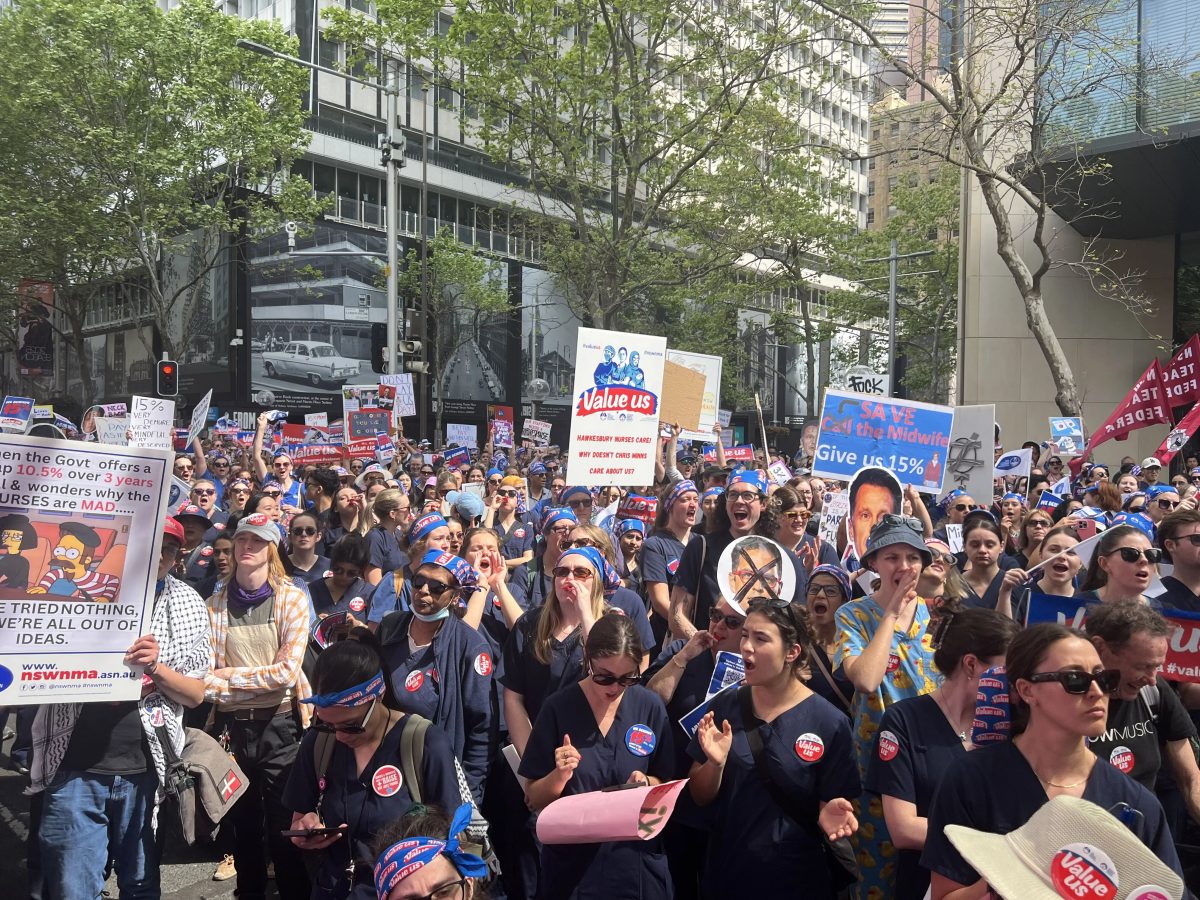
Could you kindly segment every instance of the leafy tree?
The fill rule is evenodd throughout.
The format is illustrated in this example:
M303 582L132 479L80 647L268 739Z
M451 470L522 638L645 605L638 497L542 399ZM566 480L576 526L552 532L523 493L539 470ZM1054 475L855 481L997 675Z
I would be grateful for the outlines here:
M919 28L912 29L912 52L895 53L872 24L877 4L863 0L811 0L814 6L863 38L885 66L897 70L939 106L948 125L917 131L893 150L918 152L962 168L975 180L996 230L996 249L1023 301L1027 326L1043 354L1055 384L1055 400L1063 415L1081 416L1081 397L1074 373L1045 307L1044 280L1056 269L1067 269L1088 279L1094 291L1139 315L1149 304L1140 287L1141 273L1127 267L1118 248L1097 238L1076 240L1071 227L1086 223L1091 234L1120 213L1112 203L1088 201L1089 188L1109 178L1109 165L1086 147L1089 140L1115 128L1132 133L1134 124L1122 122L1148 85L1165 84L1179 71L1190 71L1185 60L1137 44L1137 5L1120 0L943 0L939 10L923 8L930 21L928 36L942 36L941 46L925 45Z
M445 384L458 353L480 345L484 329L502 327L494 322L495 317L510 313L508 294L500 266L494 260L458 243L451 229L443 229L428 242L426 263L423 267L418 248L410 249L405 258L398 285L401 292L413 297L424 296L425 337L429 345L430 371L439 382L436 434L443 434Z
M474 144L514 171L514 211L538 231L546 266L559 277L582 320L598 327L627 327L656 318L655 307L689 301L711 311L710 298L698 291L720 273L732 284L746 251L745 241L762 242L747 222L747 204L730 190L757 171L762 178L774 164L763 145L775 135L780 152L811 155L818 141L803 131L799 112L820 101L825 85L820 66L846 50L824 34L831 17L815 15L807 1L734 3L723 0L576 0L570 4L547 0L456 0L448 6L428 0L379 0L377 21L343 10L328 10L332 35L347 42L355 59L382 45L398 48L406 58L432 61L426 74L444 91L458 92L454 103Z
M0 225L0 282L28 275L57 284L68 338L83 369L85 393L93 392L83 345L83 322L99 291L124 289L145 300L162 349L177 354L194 305L201 300L209 272L224 259L230 239L278 226L284 219L310 220L319 209L306 182L287 176L288 166L308 146L301 101L308 81L303 69L242 51L235 44L242 37L291 53L296 45L275 23L224 15L208 0L186 0L167 13L153 0L23 0L0 13L0 44L6 48L6 64L0 75L0 205L10 213Z

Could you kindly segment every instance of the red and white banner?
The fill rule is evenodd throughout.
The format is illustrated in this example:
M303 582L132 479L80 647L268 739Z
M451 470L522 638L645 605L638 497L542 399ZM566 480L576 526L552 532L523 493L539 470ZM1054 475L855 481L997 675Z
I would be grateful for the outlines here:
M1200 363L1200 333L1194 335L1177 351L1163 369L1164 388L1168 406L1176 407L1200 401L1200 376L1197 368Z
M1092 433L1091 437L1081 456L1069 461L1069 468L1077 475L1085 459L1101 444L1113 439L1123 440L1133 431L1156 424L1172 425L1170 406L1167 401L1162 370L1159 360L1155 359L1104 423Z
M339 465L342 460L342 447L323 444L306 444L297 446L292 454L293 464Z

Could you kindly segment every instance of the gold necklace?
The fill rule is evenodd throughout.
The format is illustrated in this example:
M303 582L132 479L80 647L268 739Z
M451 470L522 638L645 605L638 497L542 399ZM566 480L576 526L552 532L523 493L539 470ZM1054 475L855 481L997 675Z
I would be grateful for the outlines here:
M1039 780L1043 785L1063 789L1072 789L1086 783L1090 774L1076 782L1069 784L1060 784L1044 779L1039 776Z

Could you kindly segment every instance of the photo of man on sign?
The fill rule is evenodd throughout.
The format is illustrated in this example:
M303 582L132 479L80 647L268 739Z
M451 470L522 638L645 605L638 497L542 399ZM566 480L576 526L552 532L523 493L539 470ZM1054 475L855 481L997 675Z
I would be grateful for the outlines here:
M768 538L756 535L747 535L730 543L721 554L717 568L717 582L723 598L735 609L744 612L751 602L758 599L778 600L793 597L796 585L796 573L793 564L785 564L785 552L781 545Z
M848 518L850 531L849 537L859 560L865 555L868 535L884 515L901 513L902 506L902 492L899 482L891 472L882 468L863 468L854 477L849 488L850 512Z
M98 532L90 526L74 522L65 522L58 526L59 534L57 542L50 554L44 573L37 584L27 589L29 594L43 594L99 602L114 602L119 594L120 578L97 570L92 566L99 566L103 540Z

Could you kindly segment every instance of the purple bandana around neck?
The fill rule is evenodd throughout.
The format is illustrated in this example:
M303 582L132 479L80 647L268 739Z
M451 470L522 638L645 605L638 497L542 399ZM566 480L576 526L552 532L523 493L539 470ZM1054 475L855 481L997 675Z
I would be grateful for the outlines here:
M243 607L252 608L257 606L273 595L273 589L269 581L265 582L260 588L253 590L248 590L244 588L237 582L236 578L231 578L227 590L229 599Z

